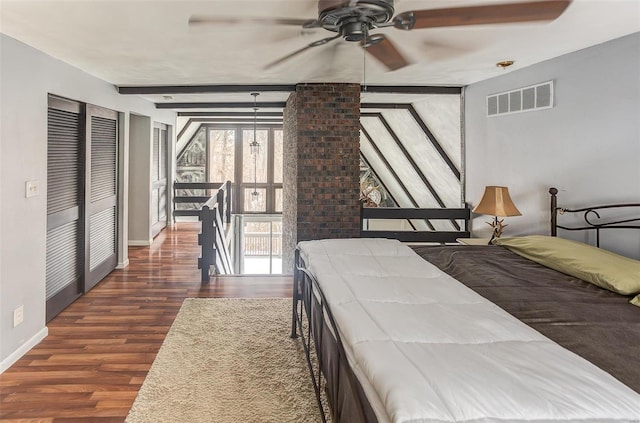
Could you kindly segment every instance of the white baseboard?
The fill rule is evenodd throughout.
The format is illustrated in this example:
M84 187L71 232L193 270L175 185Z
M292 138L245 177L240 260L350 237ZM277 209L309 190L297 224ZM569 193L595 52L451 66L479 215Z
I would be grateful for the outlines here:
M129 264L129 259L127 259L123 262L121 262L116 265L116 269L122 269L126 268Z
M129 240L128 243L129 246L149 246L152 244L152 240Z
M0 362L0 373L2 373L10 367L24 355L32 348L42 341L48 334L48 329L46 326L31 338L12 353L6 358Z

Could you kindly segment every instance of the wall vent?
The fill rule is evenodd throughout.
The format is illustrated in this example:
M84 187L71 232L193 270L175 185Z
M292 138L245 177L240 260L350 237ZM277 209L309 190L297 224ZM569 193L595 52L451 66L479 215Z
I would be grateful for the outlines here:
M544 109L548 109L553 107L554 90L553 89L553 81L546 82L529 86L514 90L490 95L487 96L487 115L491 117L501 115L525 112Z

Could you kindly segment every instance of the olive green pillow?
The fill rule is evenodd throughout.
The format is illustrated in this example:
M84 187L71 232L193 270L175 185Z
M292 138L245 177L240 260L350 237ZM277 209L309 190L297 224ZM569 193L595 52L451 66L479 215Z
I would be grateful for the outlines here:
M640 295L638 295L629 301L632 304L640 307Z
M494 242L524 257L548 267L573 276L614 292L625 295L640 294L640 261L624 257L608 251L587 244L555 237L534 235L530 236L499 239Z

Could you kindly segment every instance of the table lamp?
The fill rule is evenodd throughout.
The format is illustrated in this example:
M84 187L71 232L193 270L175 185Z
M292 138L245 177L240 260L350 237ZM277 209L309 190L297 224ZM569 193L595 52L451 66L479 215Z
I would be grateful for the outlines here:
M509 225L503 223L504 219L500 220L497 217L520 216L521 214L514 204L511 198L507 187L499 186L486 186L483 196L478 205L473 210L474 213L490 215L494 215L494 221L485 223L492 227L493 231L489 244L492 244L493 240L500 237L504 228Z

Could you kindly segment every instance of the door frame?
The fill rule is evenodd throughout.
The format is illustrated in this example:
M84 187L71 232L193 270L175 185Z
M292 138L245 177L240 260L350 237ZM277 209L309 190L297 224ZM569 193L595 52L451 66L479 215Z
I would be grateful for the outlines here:
M153 199L153 192L163 186L165 187L165 205L164 209L165 215L163 220L159 217L158 222L152 223L151 230L152 239L154 238L168 225L171 212L169 205L169 132L169 125L158 122L153 122L152 131L152 137L155 137L155 129L158 129L159 141L158 139L159 150L158 159L161 162L158 164L159 174L159 178L156 182L152 178L156 176L152 174L151 186ZM160 216L160 198L158 195L158 212ZM161 176L162 166L164 169L164 182ZM152 150L152 160L156 160L153 154L153 147ZM165 160L162 164L163 150ZM151 169L154 168L152 163ZM150 204L153 205L153 200ZM152 143L154 142L152 138Z

